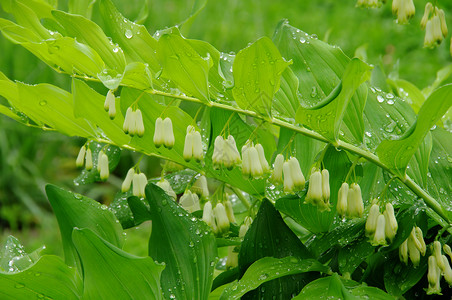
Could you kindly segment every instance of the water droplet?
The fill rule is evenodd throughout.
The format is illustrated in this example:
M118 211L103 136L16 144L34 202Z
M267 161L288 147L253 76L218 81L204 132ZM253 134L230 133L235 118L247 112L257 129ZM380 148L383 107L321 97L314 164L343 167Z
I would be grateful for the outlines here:
M45 106L47 103L47 101L45 100L41 100L39 103L40 106Z
M125 36L127 39L131 39L133 36L133 34L131 30L129 29L128 28L125 32Z
M119 51L119 47L115 47L114 49L113 47L113 52L116 53Z
M313 97L313 98L317 96L317 88L314 86L312 86L311 93L311 97Z
M162 204L163 206L167 205L167 200L165 199L162 200Z
M390 99L387 101L388 106L389 105L393 105L394 104L394 100Z
M377 101L380 103L384 102L384 100L383 96L379 95L377 95Z
M259 280L266 280L268 278L268 274L264 273L265 274L261 274L258 279Z
M300 40L301 43L305 43L306 41L307 40L303 37L301 37Z
M16 288L20 289L25 287L25 285L18 283L16 283L15 285L15 289Z

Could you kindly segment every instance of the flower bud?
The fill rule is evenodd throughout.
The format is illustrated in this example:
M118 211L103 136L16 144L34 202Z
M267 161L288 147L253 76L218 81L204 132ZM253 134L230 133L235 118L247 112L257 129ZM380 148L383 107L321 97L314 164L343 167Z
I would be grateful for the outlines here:
M238 152L235 140L232 135L229 135L227 139L225 140L224 145L223 152L222 163L226 168L230 170L231 169L237 164L241 161L239 152Z
M406 266L408 263L408 257L409 259L408 252L408 240L405 240L399 247L399 257L400 261L404 263Z
M322 193L322 176L319 170L313 168L311 172L307 194L305 200L309 203L316 204L322 202L323 202Z
M174 146L175 140L173 130L172 123L171 119L167 117L163 121L163 136L164 146L169 149L170 149Z
M86 152L85 161L85 168L88 172L89 171L93 168L93 164L92 153L91 149L88 147Z
M109 171L108 156L102 151L99 152L98 160L98 164L97 169L100 175L100 179L103 181L107 180L109 176Z
M401 1L404 1L402 0L393 0L392 5L392 10L393 14L397 14L398 11L400 6Z
M81 147L77 157L76 160L76 166L78 167L82 167L84 163L85 159L86 151L86 145L85 145Z
M445 268L445 266L441 256L442 255L441 250L442 249L441 244L439 241L434 241L433 244L433 251L432 249L433 254L436 259L437 266L439 267L442 272Z
M175 200L177 199L177 195L176 194L172 188L170 184L167 180L162 178L163 179L156 183L156 185L163 189L167 194Z
M224 202L224 204L226 211L228 219L230 223L236 223L236 219L235 218L233 209L232 204L230 200L228 200Z
M268 173L270 170L269 164L268 163L265 157L265 155L263 147L261 144L256 144L255 147L257 151L261 167L264 173Z
M133 115L134 114L131 107L128 107L124 120L123 126L123 130L127 135L131 129L132 125L132 121Z
M449 245L445 244L444 243L443 247L444 252L451 258L452 261L452 254L451 247Z
M327 169L323 169L321 173L322 175L322 193L323 201L326 203L328 203L330 198L330 189L329 176L329 172Z
M375 232L377 224L377 219L380 214L379 207L379 205L377 204L373 204L370 209L369 212L367 220L365 226L366 235L368 236L372 236Z
M190 125L187 128L187 130L184 145L183 156L185 161L190 161L193 156L193 149L194 137L193 133L194 131L194 127Z
M214 209L214 213L216 222L216 224L220 233L227 233L229 230L230 225L229 220L227 216L226 210L223 204L222 203L218 203L215 207Z
M153 140L155 146L158 148L164 143L163 132L163 120L159 117L158 119L157 117L155 124L155 128Z
M441 280L440 274L440 270L438 266L437 265L437 261L435 257L431 255L428 259L428 272L427 276L429 284L427 291L427 295L436 294L441 295L440 278Z
M348 210L348 203L347 196L348 198L349 187L348 183L344 182L341 186L339 190L338 194L337 211L340 216L345 216Z
M143 137L145 131L142 114L140 109L137 109L135 112L135 121L134 130L136 134L140 137Z
M191 190L194 192L201 198L208 198L209 196L209 191L206 177L203 175L202 175L198 177L191 188Z
M214 149L212 157L213 168L219 168L221 165L223 160L223 156L225 144L224 138L221 136L217 136L214 143Z
M194 193L193 193L189 190L187 190L181 197L179 202L180 204L187 212L192 213L192 212L200 210L200 205L198 196Z
M407 244L409 256L412 263L415 268L419 265L420 261L420 252L417 246L416 245L417 240L414 238L412 234L411 233L407 240Z
M447 25L446 23L445 14L443 9L439 9L438 12L438 13L440 20L441 27L441 31L444 37L446 37L448 33Z
M442 269L442 274L449 285L452 285L452 270L448 260L446 256L444 255L442 255L442 260L445 267L443 271Z
M409 19L413 17L415 13L415 7L413 1L414 0L399 0L400 4L399 9L397 13L397 22L400 24L407 24Z
M433 7L432 3L428 2L425 7L424 14L422 18L420 23L421 27L421 28L423 31L426 27L427 21L429 20L429 16L432 11L433 11Z
M228 253L226 261L226 267L227 269L234 268L238 266L238 252L234 251L235 247L236 246L229 246L228 249Z
M287 161L283 163L284 184L284 192L287 193L293 193L294 188L294 184L293 182L291 168L289 161Z
M415 237L418 242L416 245L417 246L419 251L420 251L422 255L423 257L426 253L426 246L425 242L423 238L423 234L422 230L418 227L417 226L414 228L415 232Z
M199 131L195 131L193 134L193 158L198 162L200 162L203 158L204 153L203 152L201 135Z
M378 218L377 219L377 224L375 234L372 243L373 246L384 245L386 244L385 233L385 222L386 224L385 218L383 214L379 214Z
M116 114L115 96L112 90L109 90L106 96L105 102L104 103L104 107L105 111L108 111L110 119L114 119L116 115Z
M437 44L439 44L442 42L443 38L442 26L440 17L437 13L432 19L433 23L433 37Z
M298 161L296 157L290 157L289 161L294 188L298 190L302 190L304 188L305 184L305 179L302 172Z
M352 183L348 192L347 201L347 211L349 216L352 217L362 217L364 210L364 206L362 198L360 186L356 183Z
M396 234L398 228L398 224L394 214L394 210L392 204L390 203L386 203L385 208L384 214L386 221L386 229L385 234L388 239L392 242L392 241Z
M134 168L130 168L128 171L126 176L122 184L121 190L123 193L128 191L129 190L131 186L132 180L135 174L135 172Z
M141 183L140 178L138 173L134 173L132 177L133 184L133 188L132 192L134 196L141 197Z
M248 150L249 148L247 144L245 144L242 148L241 150L242 154L242 175L246 178L250 176L251 174L251 162Z
M249 155L249 157L251 168L251 176L255 178L259 178L262 177L263 173L262 167L260 162L258 153L255 147L253 146L251 147L249 147L247 151Z
M275 159L274 165L274 169L271 177L271 181L275 183L282 183L283 181L283 169L284 157L282 154L278 154Z
M210 201L209 201L207 202L206 202L203 208L203 216L202 218L205 223L209 226L213 225L212 224L212 220L213 214L212 205Z

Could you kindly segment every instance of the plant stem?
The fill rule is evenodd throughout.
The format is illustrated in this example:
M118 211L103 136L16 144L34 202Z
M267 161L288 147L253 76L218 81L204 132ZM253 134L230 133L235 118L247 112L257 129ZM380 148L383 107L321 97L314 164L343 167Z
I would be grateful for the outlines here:
M339 149L343 149L364 158L368 161L378 166L393 176L398 178L419 197L423 199L430 208L431 208L449 224L451 224L449 218L439 203L411 179L407 175L404 179L390 169L383 163L379 160L378 156L369 151L343 141L338 140L335 146ZM204 102L199 99L182 95L173 95L169 93L156 90L146 90L151 94L171 97L187 101L234 112L260 119L280 127L286 128L309 137L326 143L332 142L321 135L309 129L292 124L279 119L263 117L255 112L220 103L212 102Z

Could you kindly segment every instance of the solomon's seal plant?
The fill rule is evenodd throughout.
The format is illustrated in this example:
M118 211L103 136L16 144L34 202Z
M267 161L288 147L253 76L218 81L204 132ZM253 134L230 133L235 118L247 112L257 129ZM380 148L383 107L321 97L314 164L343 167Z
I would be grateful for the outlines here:
M26 1L2 1L3 8L16 20L0 19L0 30L9 41L24 47L56 71L71 77L71 88L66 90L52 84L25 84L0 73L0 94L8 103L0 106L0 112L24 125L81 137L86 141L75 160L77 167L86 167L74 181L79 185L93 185L106 180L115 184L117 192L109 206L51 184L46 186L46 192L60 228L65 259L40 253L8 252L0 259L0 294L7 299L199 299L317 299L324 298L391 299L423 294L448 294L452 276L449 260L444 254L451 256L451 141L449 108L452 104L452 84L441 85L440 78L421 92L411 83L410 88L418 97L416 103L405 100L403 82L389 78L359 58L349 58L338 48L292 26L285 20L279 22L272 39L263 36L236 53L223 53L205 41L186 38L182 33L189 22L151 33L144 27L123 17L111 0L98 0L96 18L60 11L44 0ZM426 30L425 47L437 46L447 35L445 14L436 3L427 5L420 25ZM153 223L146 255L139 257L125 251L123 233L146 222ZM407 23L414 13L413 1L398 0L391 4L400 24ZM139 165L152 156L163 161L160 176L152 175ZM123 173L116 169L122 151L136 153ZM357 6L377 8L386 1L360 1ZM9 250L15 241L12 236L4 248Z

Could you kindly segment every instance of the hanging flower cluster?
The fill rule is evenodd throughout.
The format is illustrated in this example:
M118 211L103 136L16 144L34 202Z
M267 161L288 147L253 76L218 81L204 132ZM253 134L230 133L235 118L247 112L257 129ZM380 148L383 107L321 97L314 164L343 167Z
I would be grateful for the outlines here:
M408 238L400 245L399 250L399 256L400 260L406 264L408 264L408 259L410 259L414 267L418 266L420 262L420 255L425 256L426 252L426 245L424 241L423 234L422 230L418 226L414 226Z
M329 173L327 169L320 170L316 168L312 168L309 183L307 194L305 199L307 203L311 203L313 205L318 206L321 211L330 210L330 204L329 202L330 196Z
M76 166L79 167L83 167L84 164L87 171L91 170L93 166L92 153L91 149L86 145L85 145L81 147L77 157L76 160Z
M196 193L192 193L190 190L186 190L179 200L179 202L182 208L184 208L187 212L191 213L195 211L201 210L200 205L199 197Z
M142 114L140 109L136 108L138 109L133 110L132 107L128 107L125 117L123 125L123 131L127 134L131 135L132 136L137 135L141 138L143 136L145 131Z
M156 183L156 185L163 189L167 194L175 200L177 199L177 195L176 194L172 188L170 184L167 180L162 177L162 179Z
M284 192L288 193L292 193L295 191L299 191L304 189L305 183L305 179L301 170L300 164L296 158L292 157L288 160L284 162L284 157L282 154L278 154L275 159L273 172L270 180L275 183L284 183Z
M262 178L264 174L269 172L270 168L265 156L263 145L259 144L254 145L249 139L241 149L242 155L242 173L244 177L249 178L247 177L258 178Z
M228 169L231 169L235 166L241 162L240 153L239 155L234 137L230 134L226 140L221 136L217 136L214 142L214 149L212 157L213 168L217 169L222 166Z
M109 176L109 167L108 156L103 152L105 151L101 150L98 155L98 160L97 169L100 175L100 179L103 181L107 180Z
M230 223L235 223L235 219L230 202L227 204L228 201L226 201L224 206L221 202L216 204L215 208L212 208L212 204L209 200L204 206L203 211L203 215L202 219L211 227L214 234L220 235L224 234L228 232L230 227Z
M104 110L108 112L110 119L114 119L116 115L116 109L115 96L113 91L111 90L109 90L106 96L106 98L104 104Z
M200 162L203 158L203 156L202 141L200 132L195 130L195 127L191 125L190 124L187 128L184 146L183 155L184 158L187 162L194 158L197 162Z
M167 117L163 121L160 117L156 119L155 126L155 130L154 134L153 141L156 147L158 148L163 145L165 147L169 149L171 149L174 145L175 141L171 119Z
M424 47L432 48L440 44L445 37L446 37L448 33L444 10L432 5L432 3L428 2L425 7L424 14L421 21L421 27L425 32Z
M427 291L428 295L432 294L436 294L441 295L441 288L440 284L441 276L443 276L446 281L449 285L452 285L452 269L450 265L449 261L446 256L442 254L441 248L441 244L439 241L435 241L432 246L432 254L428 260L428 271L427 278L429 283ZM452 260L452 254L448 245L444 245L444 249L445 253L449 255Z
M380 206L376 198L373 205L371 206L365 227L366 235L370 237L372 245L376 246L379 245L385 245L387 244L386 240L392 241L396 234L398 228L398 224L394 214L394 210L391 203L386 203L385 210L382 214L380 211Z
M358 217L362 217L364 210L364 206L360 186L356 183L352 183L349 187L348 183L344 182L341 186L338 193L337 211L340 216L346 216L351 218Z
M415 7L413 1L414 0L393 0L392 5L392 10L393 14L397 15L397 23L402 24L407 24L409 19L410 19L414 16L415 12Z

